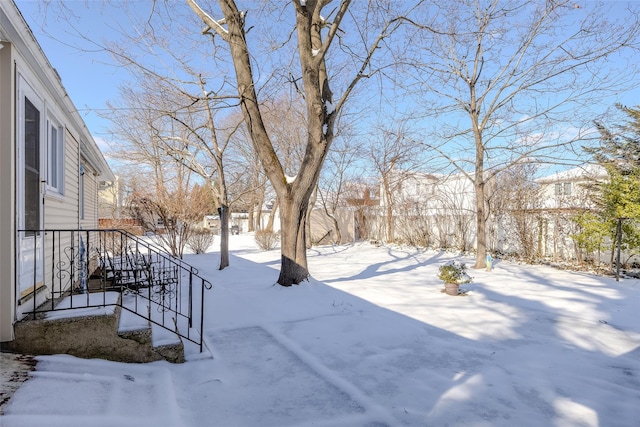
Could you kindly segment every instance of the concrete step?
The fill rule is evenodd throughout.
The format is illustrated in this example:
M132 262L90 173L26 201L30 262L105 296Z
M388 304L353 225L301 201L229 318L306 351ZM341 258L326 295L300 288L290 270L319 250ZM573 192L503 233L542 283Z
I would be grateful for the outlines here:
M118 333L120 336L146 343L149 345L165 359L173 363L184 363L184 347L181 338L175 333L157 324L163 322L162 316L167 314L158 309L158 304L137 298L132 294L126 294L122 296L122 305L126 308L122 310ZM168 320L168 327L173 323L170 319L164 318L165 324ZM153 319L156 323L147 321L147 317Z
M149 313L149 305L140 303L141 299L137 299L138 305L132 295L122 295L118 292L107 292L75 295L62 299L56 306L56 310L39 313L34 320L31 315L14 325L15 340L1 344L3 350L27 354L68 354L83 358L98 358L120 362L143 363L159 360L166 360L176 363L184 362L184 347L178 336L158 326L156 332L147 319L133 314L137 312L146 317ZM126 309L122 309L117 305L121 298ZM106 304L102 307L88 307L86 306ZM172 334L176 338L168 339ZM153 333L158 335L155 339Z
M136 300L134 296L125 294L121 296L123 309L120 314L120 318L118 326L118 335L123 338L131 339L146 345L152 345L152 332L150 322L148 321L149 307L148 303L143 300Z

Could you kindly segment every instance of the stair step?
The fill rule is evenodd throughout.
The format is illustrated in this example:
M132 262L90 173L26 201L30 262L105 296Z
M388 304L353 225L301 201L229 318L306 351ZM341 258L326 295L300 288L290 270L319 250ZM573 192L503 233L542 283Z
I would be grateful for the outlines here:
M150 312L148 302L133 295L123 294L121 302L126 309L118 307L120 292L108 292L104 293L80 294L66 297L56 304L56 311L40 312L36 319L26 319L17 323L15 327L16 339L2 344L6 350L28 354L55 354L64 353L83 358L99 358L116 361L142 363L164 359L174 363L184 362L184 346L179 337L174 333L156 325L152 328L148 318Z
M104 293L80 294L64 297L56 306L55 311L46 312L44 316L44 320L56 320L70 318L93 316L109 316L114 314L116 310L116 306L120 294L117 292L106 292ZM66 310L72 308L72 310Z
M172 324L171 319L161 318L166 314L159 310L157 304L144 299L138 298L133 294L126 294L122 296L122 305L127 309L123 309L121 313L118 333L121 337L135 340L141 343L149 345L155 351L162 355L166 359L172 362L180 362L184 361L184 349L182 341L177 334L147 319L148 315L153 320L159 323L169 320L167 327Z
M152 332L150 327L150 323L147 318L149 309L146 300L138 300L132 295L123 294L122 297L122 304L123 308L121 312L118 327L118 335L124 338L134 340L142 344L150 345L152 340Z
M158 325L152 323L151 330L152 328L153 346L156 347L179 344L182 342L180 338L177 334L162 327Z
M133 330L144 329L149 329L149 322L147 318L149 314L149 305L147 300L137 298L133 295L128 295L126 294L122 296L122 305L124 309L121 314L118 331L120 333L125 333Z
M155 351L162 355L167 361L174 363L182 363L185 361L184 350L184 345L180 337L176 334L156 324L152 323L151 325L152 335L152 345Z

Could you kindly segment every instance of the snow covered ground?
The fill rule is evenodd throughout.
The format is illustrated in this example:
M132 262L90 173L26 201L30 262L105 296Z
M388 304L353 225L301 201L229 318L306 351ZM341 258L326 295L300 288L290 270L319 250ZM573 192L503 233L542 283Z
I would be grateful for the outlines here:
M139 365L80 359L62 355L39 357L37 369L10 401L0 422L3 427L36 426L189 426L547 426L640 426L640 279L620 281L543 267L497 262L493 271L471 271L473 283L463 286L466 296L452 297L442 293L436 267L453 258L453 254L363 245L312 248L308 257L314 280L288 289L276 285L280 251L260 252L249 235L230 236L233 253L230 268L218 272L216 254L190 255L186 259L214 282L214 289L206 293L205 339L208 350L201 354L188 345L187 362L178 366L163 362Z

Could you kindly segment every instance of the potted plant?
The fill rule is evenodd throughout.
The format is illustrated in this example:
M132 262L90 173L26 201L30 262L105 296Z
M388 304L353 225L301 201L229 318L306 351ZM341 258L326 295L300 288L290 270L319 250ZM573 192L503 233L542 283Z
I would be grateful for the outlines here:
M449 295L459 295L459 285L465 283L470 283L471 279L466 272L467 268L465 264L454 261L450 261L445 264L440 266L438 278L444 282L445 286L445 292Z

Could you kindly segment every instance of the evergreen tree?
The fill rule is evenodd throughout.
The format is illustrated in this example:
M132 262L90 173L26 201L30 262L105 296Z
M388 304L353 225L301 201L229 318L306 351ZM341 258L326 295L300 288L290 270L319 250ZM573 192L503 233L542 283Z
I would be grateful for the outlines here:
M618 108L628 116L627 122L612 129L609 129L601 123L596 122L596 126L601 134L601 143L599 147L586 150L591 153L596 161L606 167L615 169L622 174L637 172L640 167L640 106L633 108L618 105Z
M592 187L595 191L594 201L597 208L595 212L584 213L574 218L582 231L573 237L578 247L588 251L602 248L602 236L608 235L611 249L611 265L613 263L618 221L623 218L621 249L632 255L640 253L640 109L618 106L628 117L628 122L610 129L600 123L595 123L601 134L601 143L599 147L588 150L597 162L604 167L609 177L605 182L594 183Z

